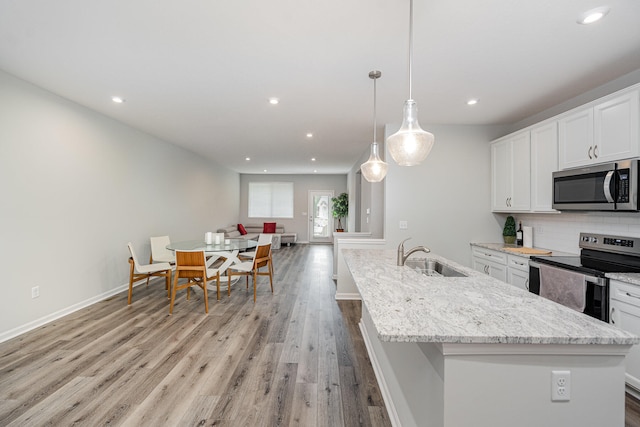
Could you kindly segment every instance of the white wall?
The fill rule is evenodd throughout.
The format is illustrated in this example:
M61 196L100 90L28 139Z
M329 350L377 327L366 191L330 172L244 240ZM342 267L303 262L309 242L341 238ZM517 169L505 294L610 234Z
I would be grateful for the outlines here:
M248 218L248 182L294 182L294 219L279 218L275 221L284 225L286 232L296 232L299 243L309 242L309 219L308 194L309 190L334 190L334 197L347 190L347 175L326 175L322 174L304 175L251 174L240 174L240 208L238 217L219 225L219 227L239 222L244 223L260 223L274 220L269 218ZM346 225L344 218L342 226ZM334 229L337 224L335 219Z
M239 175L215 163L94 112L0 71L0 192L2 199L0 230L0 259L3 275L3 296L0 300L0 341L18 331L36 325L38 321L108 294L128 282L127 242L132 241L144 261L149 259L149 236L169 235L173 241L201 238L204 233L237 218L239 202ZM40 286L40 298L31 299L32 286Z
M385 181L385 237L389 248L396 248L402 239L411 237L405 248L421 245L429 247L433 252L467 266L471 265L469 242L501 240L502 224L491 214L490 199L490 157L489 142L504 131L503 127L493 126L469 126L421 125L435 135L435 144L429 156L421 165L410 167L399 167L387 152L389 171ZM395 132L399 126L386 126L385 137ZM408 230L399 229L400 220L408 221Z

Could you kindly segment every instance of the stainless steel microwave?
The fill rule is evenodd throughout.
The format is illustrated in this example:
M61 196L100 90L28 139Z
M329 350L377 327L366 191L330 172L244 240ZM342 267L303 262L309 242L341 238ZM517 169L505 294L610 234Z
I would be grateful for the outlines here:
M553 172L553 208L562 211L570 210L589 211L638 211L638 189L639 185L638 174L639 160L635 159L597 165L590 167Z

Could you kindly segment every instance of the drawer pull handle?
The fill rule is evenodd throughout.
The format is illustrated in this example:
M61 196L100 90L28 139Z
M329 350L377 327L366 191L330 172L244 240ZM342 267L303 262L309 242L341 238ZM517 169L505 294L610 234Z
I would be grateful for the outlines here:
M629 297L636 298L636 299L640 299L640 296L632 294L628 292L624 293Z
M615 325L615 322L616 324L614 317L615 309L616 308L612 307L610 313L610 319L611 323Z

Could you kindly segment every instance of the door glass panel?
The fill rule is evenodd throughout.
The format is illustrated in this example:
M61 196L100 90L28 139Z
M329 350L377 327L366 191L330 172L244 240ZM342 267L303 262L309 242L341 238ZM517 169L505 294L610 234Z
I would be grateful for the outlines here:
M330 236L329 223L329 197L326 195L314 195L313 200L313 238L326 238Z

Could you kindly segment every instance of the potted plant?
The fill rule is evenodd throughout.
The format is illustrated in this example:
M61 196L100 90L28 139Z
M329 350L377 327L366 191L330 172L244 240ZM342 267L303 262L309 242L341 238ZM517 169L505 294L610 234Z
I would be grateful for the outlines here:
M341 193L338 197L334 197L331 199L332 203L332 213L333 217L338 219L338 226L336 230L338 232L343 232L344 230L341 223L341 219L348 215L348 193ZM515 236L515 230L514 233Z
M503 235L504 243L509 244L514 244L516 239L516 227L515 220L513 216L509 215L506 219L503 231Z

